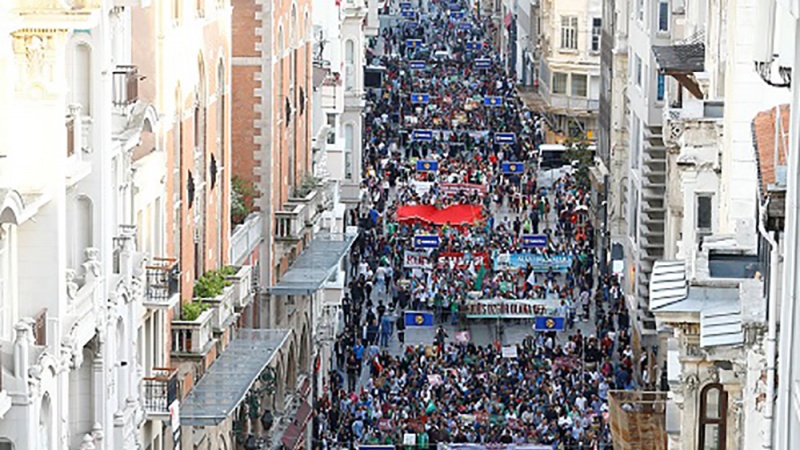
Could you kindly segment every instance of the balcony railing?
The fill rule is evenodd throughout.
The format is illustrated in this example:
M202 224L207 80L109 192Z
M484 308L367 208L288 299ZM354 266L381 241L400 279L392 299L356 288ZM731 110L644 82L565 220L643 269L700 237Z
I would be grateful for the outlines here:
M144 396L143 403L144 408L148 414L169 414L169 408L172 403L178 399L178 386L177 369L173 368L153 368L153 376L143 378L143 384Z
M151 265L146 266L146 273L147 287L145 301L149 303L160 305L169 305L174 298L179 293L180 287L180 266L178 260L171 258L161 258L155 257Z
M213 308L201 313L199 317L193 321L173 320L171 325L172 337L172 347L171 349L173 354L192 354L199 355L203 354L208 344L212 338L212 320L214 316Z
M228 321L233 315L233 305L232 301L233 293L233 286L224 287L222 295L212 298L195 298L193 302L200 302L211 306L208 310L212 312L211 325L214 331L221 332L227 327Z
M246 307L252 300L253 288L253 281L252 266L244 265L239 267L235 275L227 277L228 280L232 282L232 301L234 308L239 309Z
M304 212L305 206L300 204L287 204L283 208L289 208L275 212L275 236L277 240L301 240L305 225L305 220Z
M262 227L262 217L259 212L249 214L243 224L238 225L235 229L230 239L230 262L233 264L240 264L244 263L246 259L262 241L263 232Z
M576 97L556 94L552 94L549 99L550 106L553 108L559 108L580 111L596 112L599 108L599 100L582 97Z
M117 106L126 106L138 101L138 82L139 80L138 67L131 65L121 65L116 67L112 74L113 76L113 103Z

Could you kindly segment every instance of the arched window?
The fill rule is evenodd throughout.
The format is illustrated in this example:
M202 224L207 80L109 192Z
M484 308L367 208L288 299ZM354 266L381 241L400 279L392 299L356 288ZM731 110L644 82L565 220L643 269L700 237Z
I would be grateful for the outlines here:
M355 86L355 45L353 41L348 39L345 43L345 90L352 90Z
M699 430L698 450L724 450L726 447L726 427L727 405L727 394L721 384L717 383L713 383L705 386L700 393Z
M344 137L345 141L344 150L344 165L345 179L351 180L353 176L353 170L352 155L354 147L355 129L353 124L349 123L344 126Z
M92 52L89 45L83 43L76 45L74 54L73 95L74 102L81 105L81 114L87 116L91 116L91 102L92 70L91 66L92 62Z

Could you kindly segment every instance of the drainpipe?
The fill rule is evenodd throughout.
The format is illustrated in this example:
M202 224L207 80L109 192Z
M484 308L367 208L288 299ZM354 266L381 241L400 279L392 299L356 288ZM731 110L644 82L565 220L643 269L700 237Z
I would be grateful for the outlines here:
M766 346L767 371L765 409L764 417L767 423L764 428L765 432L762 448L767 449L772 449L775 388L776 356L777 314L777 278L779 267L779 248L775 238L775 232L769 233L765 228L769 198L760 207L761 219L758 226L759 233L770 246L770 259L768 305L767 319L768 327Z

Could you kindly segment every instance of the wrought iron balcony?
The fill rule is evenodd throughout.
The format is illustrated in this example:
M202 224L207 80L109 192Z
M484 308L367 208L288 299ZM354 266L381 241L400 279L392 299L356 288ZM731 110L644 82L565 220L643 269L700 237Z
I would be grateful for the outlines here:
M148 377L143 377L143 395L144 393L143 405L145 410L149 416L169 415L169 406L179 398L179 387L176 368L153 368L153 375Z
M151 265L146 266L146 276L147 286L145 299L145 303L149 306L154 306L169 307L179 298L180 284L180 266L178 260L171 258L163 258L155 257Z

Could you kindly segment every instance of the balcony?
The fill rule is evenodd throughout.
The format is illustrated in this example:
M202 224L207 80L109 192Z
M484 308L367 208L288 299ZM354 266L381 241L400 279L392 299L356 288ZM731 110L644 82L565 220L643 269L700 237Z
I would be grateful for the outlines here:
M275 239L278 241L296 242L302 239L304 228L305 230L304 217L304 206L299 204L290 205L286 204L283 210L275 211Z
M118 65L112 73L113 87L113 104L118 107L124 107L134 104L138 99L138 83L140 79L137 66L129 65Z
M263 230L262 215L256 212L251 214L246 217L244 223L237 225L230 238L229 255L231 263L237 265L248 263L247 259L263 240Z
M173 368L153 368L153 375L148 377L143 377L143 406L149 419L165 419L169 417L169 408L179 397L179 385L177 375L177 369Z
M595 114L599 109L599 100L582 97L567 96L567 95L552 94L549 99L549 104L552 109L561 109L579 112L584 112L588 114Z
M172 347L170 352L174 355L183 356L201 356L206 354L213 344L212 333L212 322L214 318L214 313L213 308L203 311L195 320L173 320L171 324Z
M220 333L230 326L234 313L232 300L233 294L233 286L228 286L223 289L222 294L212 298L194 298L193 301L202 303L208 306L207 312L212 312L211 325L215 333Z
M232 293L231 298L234 309L239 310L243 309L249 305L253 298L253 275L252 266L244 265L239 267L235 275L229 276L228 275L227 280L233 282L231 287Z
M340 188L340 198L342 202L347 203L358 203L361 201L361 197L362 193L360 185L356 183L351 181L346 180L341 183Z
M298 193L296 197L290 197L288 201L289 204L303 205L303 221L305 226L312 227L318 222L319 216L324 209L324 198L322 191L316 188L313 188L303 195Z
M170 308L176 305L180 297L180 266L178 260L171 258L154 257L151 265L146 266L146 294L144 300L145 306L152 308Z

